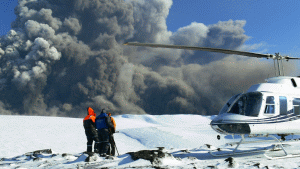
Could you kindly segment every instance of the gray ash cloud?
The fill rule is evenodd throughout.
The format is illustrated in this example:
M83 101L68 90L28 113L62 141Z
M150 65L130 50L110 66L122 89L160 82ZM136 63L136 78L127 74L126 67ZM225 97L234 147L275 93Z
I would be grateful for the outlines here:
M135 114L183 114L187 113L198 114L216 114L225 102L234 94L245 91L253 83L261 82L270 75L273 75L272 62L249 58L204 52L194 51L132 47L121 45L127 41L133 41L159 43L213 47L232 49L239 49L248 38L243 28L247 21L225 21L210 25L194 22L173 32L167 30L166 19L172 4L172 0L109 0L67 0L63 1L49 0L20 0L18 5L15 9L16 19L12 24L12 30L0 38L0 108L1 114L18 114L64 116L81 117L85 115L86 106L91 106L98 112L104 107L116 114L130 113ZM294 70L292 64L287 72Z

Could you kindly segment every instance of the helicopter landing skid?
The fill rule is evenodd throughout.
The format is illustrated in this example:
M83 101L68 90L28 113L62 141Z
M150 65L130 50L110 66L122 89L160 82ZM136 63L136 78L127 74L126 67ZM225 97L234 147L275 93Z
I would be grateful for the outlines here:
M266 135L248 136L251 137L270 137L274 139L275 141L279 143L278 145L277 143L273 149L265 148L253 150L241 151L237 152L238 148L241 144L254 143L256 142L245 142L245 138L243 134L242 136L241 134L242 138L237 144L236 148L230 153L224 153L218 154L214 153L217 151L213 150L212 150L209 152L212 156L217 157L230 156L246 154L255 153L259 153L269 151L274 151L274 148L277 148L277 150L283 150L285 154L286 155L280 156L276 156L272 157L265 154L264 155L266 158L271 159L279 159L296 157L300 157L300 154L288 154L284 148L281 141L278 140L275 136L271 135ZM268 142L267 139L266 142Z
M266 151L267 149L252 150L244 151L237 152L238 148L241 144L245 143L245 139L244 135L240 135L242 136L242 138L237 144L236 148L230 153L224 153L218 154L214 153L217 151L212 150L209 152L212 156L217 157L230 156L239 155L253 153L258 153Z
M281 141L280 141L274 136L270 135L270 137L271 137L279 143L280 144L274 145L274 148L267 151L274 151L277 147L277 150L276 150L275 151L280 150L283 150L285 155L281 156L269 156L266 154L264 154L265 157L271 160L276 159L292 158L296 157L300 157L300 154L288 154L286 150L285 150L283 145Z
M217 157L233 156L238 155L248 154L255 153L259 153L267 151L266 149L262 149L260 150L254 150L244 151L238 152L234 151L231 153L227 153L217 154L212 151L209 152L212 156Z
M282 156L276 156L272 157L265 154L264 155L265 157L271 160L278 159L291 158L300 157L300 154L289 154Z
M300 154L288 154L286 150L285 150L283 145L282 142L279 141L276 137L272 136L274 139L275 140L279 142L279 144L275 144L273 149L267 150L270 151L274 151L283 150L285 155L279 156L269 156L266 154L264 154L265 157L271 160L276 159L292 158L296 157L300 157Z

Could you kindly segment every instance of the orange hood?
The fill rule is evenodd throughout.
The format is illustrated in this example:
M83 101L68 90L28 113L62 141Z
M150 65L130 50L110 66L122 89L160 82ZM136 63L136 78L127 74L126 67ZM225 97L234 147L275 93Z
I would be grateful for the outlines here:
M90 107L88 107L87 112L88 110L88 115L85 117L83 121L91 119L95 124L96 114L95 115L94 110Z
M96 114L95 114L93 109L90 107L88 109L88 115L91 115L96 116Z

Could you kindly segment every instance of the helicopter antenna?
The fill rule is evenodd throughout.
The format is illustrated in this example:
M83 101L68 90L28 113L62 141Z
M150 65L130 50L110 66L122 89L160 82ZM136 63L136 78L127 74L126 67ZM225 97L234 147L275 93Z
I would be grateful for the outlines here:
M223 49L218 48L198 47L193 46L175 45L158 44L152 43L145 43L131 42L127 42L122 45L135 46L151 47L156 48L169 48L178 49L197 50L213 52L229 54L241 55L244 56L260 58L272 59L274 60L275 76L277 76L276 71L278 71L278 76L284 75L284 70L282 62L282 60L286 60L287 61L291 59L293 60L300 59L300 58L291 57L287 56L282 56L278 53L275 53L275 55L269 54L264 54L249 52L233 50ZM278 68L276 69L275 63L277 60L277 66ZM281 65L280 63L281 61Z

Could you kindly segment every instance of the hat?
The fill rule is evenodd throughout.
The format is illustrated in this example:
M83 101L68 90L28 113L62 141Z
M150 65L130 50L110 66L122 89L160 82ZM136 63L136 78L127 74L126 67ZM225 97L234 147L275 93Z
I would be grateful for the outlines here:
M106 113L106 110L104 109L102 109L101 113Z

